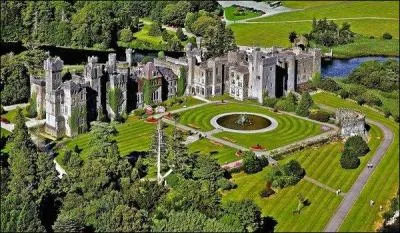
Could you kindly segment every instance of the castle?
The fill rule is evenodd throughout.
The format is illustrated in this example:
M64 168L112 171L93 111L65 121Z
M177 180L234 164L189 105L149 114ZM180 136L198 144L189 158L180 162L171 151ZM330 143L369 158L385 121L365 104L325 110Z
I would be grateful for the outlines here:
M365 125L365 115L362 114L356 111L349 109L338 109L335 114L335 123L340 125L341 129L340 134L340 136L345 138L358 135L359 136L363 137L365 140L367 137L367 131Z
M222 56L207 59L203 56L204 50L201 46L201 39L197 38L196 46L189 43L186 48L186 56L178 59L169 57L157 58L146 64L134 65L132 48L126 50L126 61L117 61L114 53L109 54L107 63L99 63L97 57L88 57L83 74L62 74L63 62L59 57L49 58L44 61L45 79L31 78L31 95L36 98L37 109L41 109L39 117L46 117L45 131L55 137L74 136L86 131L91 121L100 120L106 117L112 120L125 115L137 108L141 108L151 104L157 104L170 98L177 96L179 79L185 79L184 94L206 98L226 94L238 100L255 99L261 104L265 95L272 97L280 97L298 89L302 85L312 78L313 73L321 72L321 53L319 49L305 49L297 46L291 49L254 49L230 51Z

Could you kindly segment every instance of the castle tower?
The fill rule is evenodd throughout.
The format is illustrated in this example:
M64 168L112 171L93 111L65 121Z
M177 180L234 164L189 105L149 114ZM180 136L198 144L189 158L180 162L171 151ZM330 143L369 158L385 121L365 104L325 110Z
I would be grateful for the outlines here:
M116 72L117 65L116 54L117 53L110 53L108 56L108 61L107 63L108 67L108 71L109 73L113 73Z
M288 94L290 91L295 91L296 83L295 78L295 57L292 55L287 57L287 64L288 66L287 71L288 75L287 80L287 90Z
M49 58L46 60L44 62L45 77L46 83L46 93L48 93L58 88L62 83L62 81L61 72L63 68L63 61L59 58L61 57L57 57L53 58Z
M321 50L317 48L315 48L312 50L313 60L313 73L320 73L321 71Z
M132 55L134 51L130 48L129 48L125 50L126 56L126 62L128 63L129 67L131 67L133 63L133 59Z
M192 94L190 90L193 84L194 74L195 58L192 52L192 44L190 43L188 43L186 49L186 56L188 64L187 83L187 88L186 93L188 94Z

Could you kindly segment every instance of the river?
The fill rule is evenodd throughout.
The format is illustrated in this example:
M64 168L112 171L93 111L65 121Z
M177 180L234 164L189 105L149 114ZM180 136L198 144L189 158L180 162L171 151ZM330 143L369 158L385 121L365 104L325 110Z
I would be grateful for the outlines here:
M373 56L370 56L366 57L359 57L348 59L333 59L329 61L326 60L322 62L321 71L322 76L325 77L342 77L342 78L346 77L356 68L363 62L376 60L377 61L383 62L389 59L395 59L399 62L399 57L391 57Z

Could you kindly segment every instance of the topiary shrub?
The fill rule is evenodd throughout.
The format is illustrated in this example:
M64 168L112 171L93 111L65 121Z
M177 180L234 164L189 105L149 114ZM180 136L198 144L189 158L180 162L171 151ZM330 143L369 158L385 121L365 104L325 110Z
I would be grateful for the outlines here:
M331 114L327 112L319 110L315 111L314 111L309 114L309 118L315 120L322 122L328 122L331 116Z
M389 109L388 108L384 108L383 111L385 118L389 118L391 115L391 113Z
M256 173L260 171L266 166L268 165L268 159L264 157L257 157L254 152L253 152L248 151L244 152L243 164L242 165L244 171L249 174Z
M361 136L352 136L347 139L344 146L344 151L349 153L353 155L358 157L363 156L369 152L369 148L367 144Z
M287 163L281 166L282 167L277 166L272 168L267 174L267 178L266 176L267 182L271 183L273 187L276 187L283 188L288 186L297 184L304 176L305 175L305 171L301 166L296 160L292 160Z
M342 168L347 169L353 169L357 168L360 164L360 159L357 157L349 153L344 153L346 152L342 153L340 160L340 164Z

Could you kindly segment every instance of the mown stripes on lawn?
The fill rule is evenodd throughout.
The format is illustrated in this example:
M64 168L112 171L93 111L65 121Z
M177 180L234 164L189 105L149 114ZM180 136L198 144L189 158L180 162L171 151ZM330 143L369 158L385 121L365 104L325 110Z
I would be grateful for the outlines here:
M216 145L211 142L207 139L202 139L188 145L189 152L197 152L202 155L207 156L211 156L215 158L217 160L219 164L223 164L239 160L242 158L235 156L236 150L227 146L220 144L222 145ZM217 153L211 154L209 153L213 151Z
M189 125L191 124L200 127L200 131L208 131L214 129L210 123L211 118L221 113L242 111L245 112L254 112L268 115L276 119L278 123L278 127L274 130L269 132L256 134L245 134L226 132L217 133L214 136L221 138L227 137L237 142L234 143L248 147L259 144L269 149L273 149L299 140L319 134L321 132L320 127L318 124L281 113L275 113L264 108L256 106L236 103L223 104L225 105L217 104L212 104L183 112L180 117L180 121L182 124Z
M375 230L378 225L382 222L382 217L381 215L390 204L390 200L395 196L399 186L399 125L391 119L385 118L382 113L376 111L370 108L358 105L352 101L344 100L332 94L326 93L318 93L312 97L315 102L338 108L344 108L342 107L352 108L362 112L369 118L373 120L378 121L385 125L393 131L394 136L394 140L385 155L368 180L362 192L347 216L339 230L339 231L346 232L362 231L366 232ZM372 207L369 206L369 201L374 200L376 204ZM380 205L384 206L384 210L380 213L379 206Z

